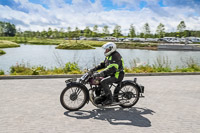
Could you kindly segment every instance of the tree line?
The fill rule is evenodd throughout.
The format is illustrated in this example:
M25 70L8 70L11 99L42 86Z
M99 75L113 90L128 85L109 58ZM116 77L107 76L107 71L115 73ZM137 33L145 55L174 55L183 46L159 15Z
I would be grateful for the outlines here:
M8 22L1 22L0 20L0 36L15 36L16 32L16 28L15 25Z
M15 25L8 22L1 22L0 20L0 36L8 36L23 37L27 37L34 38L32 37L45 38L72 38L78 38L81 36L88 37L86 38L93 37L100 37L111 36L119 38L120 37L128 37L132 38L136 37L145 38L154 38L173 37L190 37L188 36L200 37L200 31L198 31L186 30L186 26L184 21L182 21L177 25L177 29L176 32L165 32L165 25L161 23L157 26L156 33L153 34L151 31L150 25L147 23L144 24L143 28L141 33L137 34L136 33L134 25L132 23L130 26L128 35L126 36L122 34L122 30L120 25L115 25L115 26L112 33L110 33L109 28L109 27L105 25L106 26L102 27L102 32L99 31L99 29L98 25L94 25L92 28L87 26L86 27L86 28L82 30L77 27L76 26L74 30L70 27L69 26L66 30L63 28L59 29L53 29L49 26L48 30L38 31L21 31L21 29L16 29Z

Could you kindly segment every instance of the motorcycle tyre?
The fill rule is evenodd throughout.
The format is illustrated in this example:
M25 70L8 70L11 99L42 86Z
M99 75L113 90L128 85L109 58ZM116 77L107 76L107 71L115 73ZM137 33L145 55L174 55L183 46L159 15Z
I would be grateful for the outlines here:
M127 82L123 84L122 85L120 88L115 94L118 95L118 94L123 87L129 85L129 86L133 86L135 89L137 93L136 96L137 94L137 98L136 99L132 104L128 105L121 104L118 106L121 106L123 108L130 108L136 104L138 102L140 93L139 94L139 90L134 84ZM120 100L118 98L117 96L116 101L120 102Z
M72 85L68 86L65 88L64 89L61 94L60 97L60 101L62 106L66 109L70 111L77 111L83 107L88 101L89 96L87 91L89 91L82 86L78 84L70 84ZM64 95L67 90L73 87L76 87L81 89L83 91L84 97L85 97L83 102L82 105L81 105L77 108L71 108L67 106L66 105L64 101Z

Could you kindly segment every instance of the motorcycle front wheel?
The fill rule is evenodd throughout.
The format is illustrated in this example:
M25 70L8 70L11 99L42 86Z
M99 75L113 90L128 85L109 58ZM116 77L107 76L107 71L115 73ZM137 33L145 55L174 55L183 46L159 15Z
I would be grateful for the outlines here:
M82 108L87 102L88 94L87 95L87 90L85 88L78 84L73 84L65 88L64 89L61 94L60 97L60 101L62 106L66 109L70 111L76 111Z

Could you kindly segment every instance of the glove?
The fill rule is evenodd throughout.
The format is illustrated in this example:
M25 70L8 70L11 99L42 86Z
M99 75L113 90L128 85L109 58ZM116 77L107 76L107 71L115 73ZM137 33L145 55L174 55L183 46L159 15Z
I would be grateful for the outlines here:
M93 76L94 77L104 77L104 73L102 72L98 73L94 73Z

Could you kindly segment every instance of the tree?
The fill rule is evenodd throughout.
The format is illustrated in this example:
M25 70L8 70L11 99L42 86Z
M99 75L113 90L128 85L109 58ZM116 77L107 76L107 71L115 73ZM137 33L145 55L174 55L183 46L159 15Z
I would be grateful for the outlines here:
M47 33L44 29L41 33L41 37L44 38L48 37L47 36Z
M191 32L189 30L185 30L184 33L184 37L187 37L191 36Z
M80 34L80 29L79 31L78 27L76 27L74 32L73 37L77 38L76 39L76 43L78 38L79 38Z
M184 32L184 31L186 28L185 22L183 21L181 21L177 27L177 31L180 32Z
M3 26L4 26L3 22L0 21L0 36L3 36L4 32L3 31Z
M165 35L165 27L161 22L157 27L156 33L157 33L159 38L163 38Z
M136 36L135 31L135 26L134 28L133 24L131 24L129 30L129 36L132 38Z
M184 21L181 21L177 27L177 36L180 37L184 36L184 33L183 33L186 28L186 26Z
M51 37L53 32L51 28L49 26L47 33L48 37Z
M16 30L15 25L7 22L1 22L0 20L0 35L5 36L3 35L8 36L15 36L16 32Z
M144 35L145 39L149 37L150 37L150 28L148 23L145 23L143 28L144 32Z
M109 34L108 26L105 25L103 28L103 36L108 36Z
M58 38L59 37L59 33L57 29L55 28L53 32L53 37Z
M71 31L71 27L68 27L67 30L68 31L67 36L69 40L71 39L72 35Z
M86 37L90 37L91 31L88 26L84 29L84 36Z
M41 34L38 30L36 33L36 37L40 37Z
M0 36L3 36L3 26L2 28L0 24Z
M142 38L144 38L144 33L140 33L139 37Z
M61 38L65 37L64 30L64 28L61 28L59 32L59 37Z
M98 26L96 25L94 25L92 35L93 37L97 37L98 30Z
M5 28L5 35L8 36L15 36L16 30L16 29L14 24L6 23Z
M113 31L113 36L117 38L121 35L121 27L122 26L116 25Z

